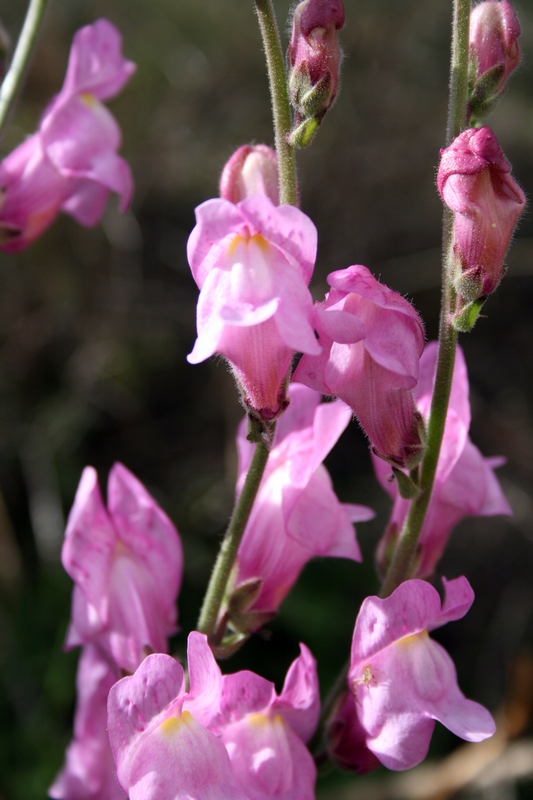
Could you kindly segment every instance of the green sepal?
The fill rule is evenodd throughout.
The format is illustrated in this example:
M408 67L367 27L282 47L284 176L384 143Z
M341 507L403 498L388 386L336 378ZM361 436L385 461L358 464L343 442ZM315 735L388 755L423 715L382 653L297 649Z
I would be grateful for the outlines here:
M312 117L302 121L297 127L292 130L288 137L288 142L292 147L300 149L307 147L311 142L320 124L320 120L316 117Z
M400 496L404 499L412 500L417 498L420 493L420 488L411 478L398 468L392 467L393 472L396 479Z
M453 327L460 332L470 332L473 328L479 316L481 309L486 301L486 297L481 297L465 305L454 315L452 321Z
M244 611L253 605L259 594L263 585L263 579L259 578L252 578L240 584L231 594L228 601L228 613L230 617L234 614Z

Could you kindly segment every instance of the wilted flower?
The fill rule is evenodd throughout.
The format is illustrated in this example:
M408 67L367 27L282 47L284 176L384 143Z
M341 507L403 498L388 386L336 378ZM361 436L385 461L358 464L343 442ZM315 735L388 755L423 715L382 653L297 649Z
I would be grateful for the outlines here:
M235 204L255 194L266 195L274 205L279 205L279 181L277 155L273 149L263 144L256 145L244 145L237 149L225 165L220 180L220 197Z
M176 631L176 599L180 588L183 565L181 541L173 524L140 482L122 464L115 464L110 473L108 484L108 511L104 506L98 485L96 471L89 466L84 470L68 521L62 553L62 565L75 582L71 620L66 642L67 647L93 643L109 656L122 670L134 671L147 651L166 652L167 637Z
M459 135L449 147L441 151L441 159L438 174L438 190L444 202L454 213L454 239L455 271L453 278L459 295L469 303L489 294L495 290L505 271L503 261L517 222L524 209L526 201L525 195L511 175L511 167L490 128L485 127L477 129L468 129Z
M418 549L416 574L420 576L431 576L445 548L453 528L466 516L487 516L512 513L509 505L494 474L494 468L502 462L497 458L485 459L468 437L470 423L469 388L467 371L462 351L458 346L457 351L445 428L432 495L420 535ZM382 569L386 571L389 551L395 545L409 508L409 502L400 497L397 484L386 464L379 459L374 459L374 467L381 484L394 500L393 510L387 531L378 549L378 560ZM419 384L414 391L418 409L426 420L429 416L434 384L438 345L435 341L427 345L421 360Z
M200 290L197 312L198 338L188 359L190 363L199 363L215 353L223 354L232 365L246 407L262 419L269 420L277 416L287 405L285 381L295 352L318 353L320 348L314 335L312 299L307 287L312 275L316 253L316 230L311 220L295 207L288 205L275 207L265 195L253 195L235 205L227 200L216 199L205 202L196 209L197 224L189 237L188 256L193 276Z
M316 306L316 326L322 351L318 356L304 355L294 374L294 380L305 384L324 394L339 397L351 406L377 454L396 466L414 466L423 454L423 434L420 417L415 406L412 391L418 381L418 362L423 349L424 335L422 322L411 304L400 295L377 281L366 267L358 265L329 274L328 282L332 288L325 301Z
M348 681L349 695L343 701L351 706L350 714L343 706L341 726L333 718L331 748L335 759L335 748L341 748L341 765L367 770L373 766L370 753L389 769L404 770L419 764L426 756L436 719L458 736L468 741L479 742L495 733L494 720L484 707L464 697L458 686L454 664L445 650L429 636L429 631L466 615L474 599L473 591L465 577L445 582L446 596L442 605L437 591L425 581L409 580L402 584L388 598L369 597L365 599L355 624ZM357 724L354 730L349 726L355 719ZM346 743L353 747L350 755Z
M94 225L101 217L109 192L113 191L121 196L121 211L126 209L131 199L133 184L130 168L117 153L121 139L120 130L114 118L101 102L117 94L135 70L135 65L121 56L121 36L115 27L104 18L78 31L74 38L63 88L44 112L38 131L7 156L0 165L0 249L6 252L16 252L28 246L49 226L60 210L67 212L83 225Z

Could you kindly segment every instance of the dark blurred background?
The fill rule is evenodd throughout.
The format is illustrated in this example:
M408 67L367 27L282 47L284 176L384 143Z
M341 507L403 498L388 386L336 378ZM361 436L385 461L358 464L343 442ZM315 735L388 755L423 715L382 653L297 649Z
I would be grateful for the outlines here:
M261 45L252 0L51 0L22 100L2 145L3 156L34 130L49 98L61 88L73 32L104 15L123 31L125 53L139 68L126 90L109 104L123 130L123 154L131 165L137 186L131 211L121 216L113 197L101 225L87 231L64 215L26 253L0 258L0 800L41 799L60 766L71 732L77 652L62 653L72 587L59 562L64 525L84 465L95 465L104 487L112 462L121 460L145 483L180 529L186 554L185 579L179 602L182 630L173 647L183 653L186 634L194 625L203 590L232 502L235 471L234 431L241 414L229 374L216 360L192 367L184 360L194 341L197 291L186 261L185 247L197 203L216 195L219 171L234 149L245 142L272 142L270 107ZM439 301L441 204L434 185L439 149L443 144L447 97L451 0L347 0L342 90L311 148L298 156L302 209L314 219L319 232L319 256L312 290L321 300L328 272L359 262L412 300L425 320L428 339L436 337ZM418 772L410 786L383 770L368 779L334 778L319 783L319 793L331 798L452 797L474 766L500 756L501 772L457 796L501 800L532 797L533 609L533 226L531 210L525 212L508 259L509 272L472 333L461 337L471 377L472 438L485 455L505 454L508 463L498 472L515 517L467 520L455 530L439 571L449 578L465 573L476 591L476 602L466 618L439 631L438 637L455 658L462 690L500 715L517 740L497 739L493 750L461 750L462 777L450 789L451 761L428 777ZM270 628L270 642L258 636L227 664L228 671L250 667L280 683L301 639L317 655L323 693L347 657L355 616L363 597L378 590L372 554L387 518L389 504L373 478L365 440L354 422L327 462L341 500L374 506L377 520L357 527L366 564L322 560L310 564ZM502 104L489 120L527 194L533 185L533 8L529 0L515 3L522 24L524 60ZM0 19L15 40L23 18L25 2L1 4ZM459 741L438 725L430 754L435 764L457 747ZM290 4L281 0L274 2L284 29Z

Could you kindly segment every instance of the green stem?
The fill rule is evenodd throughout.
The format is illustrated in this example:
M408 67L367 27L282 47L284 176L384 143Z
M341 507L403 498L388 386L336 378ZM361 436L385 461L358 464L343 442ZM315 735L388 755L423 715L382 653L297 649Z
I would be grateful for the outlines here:
M289 145L288 137L291 127L291 117L285 66L277 23L271 0L255 0L255 4L266 57L272 103L275 138L275 144L278 157L280 197L280 204L298 205L298 196L295 155L294 148Z
M383 597L390 595L402 582L411 576L416 556L418 541L432 493L445 426L452 381L457 340L457 333L452 323L452 315L456 301L456 295L451 278L453 258L453 215L447 208L444 213L443 232L442 298L439 337L439 347L434 388L428 424L426 452L422 463L419 496L412 502L400 536L396 550L381 591ZM470 0L454 0L450 92L446 142L448 146L466 126L468 68L468 51L470 12Z
M201 610L197 626L197 630L211 637L215 629L228 582L238 551L268 459L269 452L263 442L258 442L255 447L253 458L241 493L236 503L213 570Z
M47 4L47 0L31 0L10 67L0 87L0 137L4 132L6 127L18 93L20 89L31 57Z

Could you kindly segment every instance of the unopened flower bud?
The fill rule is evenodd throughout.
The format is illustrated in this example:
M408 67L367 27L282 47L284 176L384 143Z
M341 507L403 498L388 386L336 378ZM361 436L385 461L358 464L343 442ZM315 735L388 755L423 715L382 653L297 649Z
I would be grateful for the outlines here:
M254 194L266 195L274 205L279 205L279 182L277 156L274 150L263 144L256 145L244 145L238 148L225 165L220 180L220 197L235 204Z
M511 168L490 127L467 129L456 138L449 147L441 151L441 159L437 180L439 193L444 202L454 213L454 283L461 298L470 303L493 292L499 283L505 271L503 261L516 225L526 203L525 195L511 175Z
M303 147L310 143L323 117L334 101L338 90L341 59L342 55L337 39L337 31L343 27L345 15L342 0L303 0L294 11L291 40L287 54L289 69L289 92L291 103L295 111L295 122L289 138L292 145L296 147Z
M516 14L508 0L486 0L472 9L470 25L470 57L469 72L470 90L469 95L470 123L474 124L490 113L506 89L507 78L520 62L520 49L518 40L521 30Z

